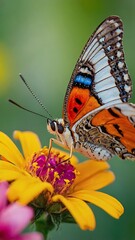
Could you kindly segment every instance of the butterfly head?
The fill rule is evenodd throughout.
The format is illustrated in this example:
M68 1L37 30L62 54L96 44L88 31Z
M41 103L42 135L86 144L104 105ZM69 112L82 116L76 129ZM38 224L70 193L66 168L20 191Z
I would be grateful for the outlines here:
M56 135L63 134L64 130L64 124L62 119L55 120L47 119L47 128L50 133Z
M54 120L48 119L47 120L47 129L51 134L56 135L57 141L58 144L64 146L66 148L71 149L71 147L73 144L73 137L70 129L67 125L65 126L63 119Z

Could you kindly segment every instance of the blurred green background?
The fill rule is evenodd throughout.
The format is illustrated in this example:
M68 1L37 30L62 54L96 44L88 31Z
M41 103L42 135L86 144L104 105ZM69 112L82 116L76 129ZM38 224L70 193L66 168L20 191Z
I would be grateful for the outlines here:
M48 144L50 136L47 132L46 127L46 120L21 110L12 105L8 101L9 98L13 99L24 106L38 112L43 113L43 111L30 94L19 78L18 73L22 73L32 88L43 102L52 115L56 118L61 117L64 94L73 69L83 47L90 36L100 22L110 15L119 15L124 23L125 34L124 35L124 47L127 64L135 87L135 68L134 66L135 60L134 52L135 46L135 1L131 0L96 1L86 0L0 0L0 100L0 119L1 129L11 137L14 129L35 131L39 136L43 144ZM49 240L64 240L75 239L82 240L82 238L86 240L112 240L116 239L123 240L135 239L135 163L114 158L110 162L111 167L116 175L116 182L103 190L119 199L123 204L125 208L125 213L119 220L115 220L100 209L93 206L97 222L97 227L95 231L91 232L88 231L82 232L77 225L62 224L58 230L54 230L50 235ZM132 101L135 102L135 88L134 87Z

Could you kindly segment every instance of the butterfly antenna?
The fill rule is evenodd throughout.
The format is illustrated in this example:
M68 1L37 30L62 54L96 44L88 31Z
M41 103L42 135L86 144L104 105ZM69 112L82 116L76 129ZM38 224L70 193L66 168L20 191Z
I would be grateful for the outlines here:
M49 113L47 109L43 104L41 101L33 91L24 78L21 73L19 75L21 79L26 86L27 88L36 100L40 105L48 114L51 118L53 118L51 114Z
M8 101L18 107L26 111L34 114L45 118L47 119L47 117L43 115L30 110L20 105L14 101L10 99Z

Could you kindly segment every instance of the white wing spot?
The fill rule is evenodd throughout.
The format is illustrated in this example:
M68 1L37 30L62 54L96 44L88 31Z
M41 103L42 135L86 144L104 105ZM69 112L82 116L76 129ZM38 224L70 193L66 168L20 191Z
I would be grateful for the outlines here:
M119 48L120 48L121 45L120 42L117 42L116 47Z
M119 51L118 50L117 55L118 58L121 57L122 53L123 52Z
M117 23L118 22L114 23L115 27L118 27L120 25Z
M124 64L124 62L119 62L118 65L119 69L123 68Z
M124 74L124 79L126 82L129 78L128 74Z
M88 68L87 66L86 68L82 68L81 67L80 72L90 74L91 73Z
M118 28L116 31L117 34L120 34L122 31L123 30Z
M113 19L108 22L113 23L114 23L114 20Z
M107 48L108 52L109 51L111 50L111 46L109 45Z
M124 88L126 92L130 92L131 88L131 86L125 85Z
M120 41L121 39L121 37L117 36L117 40Z
M100 43L104 42L105 37L102 37L99 41Z
M113 60L116 58L112 55L111 57L110 55L110 59Z

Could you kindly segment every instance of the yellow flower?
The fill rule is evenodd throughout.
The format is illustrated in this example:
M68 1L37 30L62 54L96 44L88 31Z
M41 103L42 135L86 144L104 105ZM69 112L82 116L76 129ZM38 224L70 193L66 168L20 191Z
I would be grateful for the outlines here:
M15 138L20 140L22 146L24 157L8 136L1 132L0 133L0 154L1 158L0 165L0 179L11 182L8 192L8 197L9 201L17 201L23 204L32 204L38 208L44 208L45 211L51 214L68 212L66 213L70 213L81 229L86 230L86 229L93 230L96 225L95 217L93 211L87 203L91 203L101 208L113 217L118 219L124 211L123 206L116 199L105 193L97 191L99 189L113 182L115 178L113 173L109 169L109 164L105 162L101 162L90 160L88 160L82 163L78 163L76 158L72 157L69 162L67 153L53 149L49 155L47 147L41 148L40 142L37 135L32 132L24 132L16 131L14 135Z

